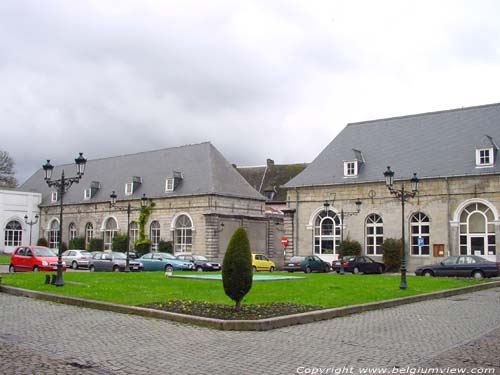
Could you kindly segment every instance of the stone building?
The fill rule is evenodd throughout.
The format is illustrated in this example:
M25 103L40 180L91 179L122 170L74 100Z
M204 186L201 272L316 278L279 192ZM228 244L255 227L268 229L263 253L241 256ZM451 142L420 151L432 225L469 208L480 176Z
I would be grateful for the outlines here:
M221 260L231 236L237 227L244 226L248 231L252 251L265 253L274 259L276 251L283 252L279 245L279 237L275 232L280 218L270 218L265 215L265 198L249 185L245 180L211 143L192 145L87 161L85 173L80 182L72 186L64 196L64 208L62 241L66 242L75 237L85 237L87 244L93 237L104 239L104 250L111 250L113 237L117 232L127 233L127 204L131 204L130 234L132 242L138 238L140 228L138 222L141 196L145 196L155 203L144 229L152 243L152 250L156 251L160 240L172 241L175 253L190 253L206 255L210 260ZM40 216L40 236L47 238L50 247L57 248L60 240L59 221L59 199L57 192L46 185L41 168L22 185L21 189L41 193ZM62 165L54 168L53 177L58 178L64 168L67 175L71 175L74 165ZM110 194L114 191L117 196L117 203L114 208L110 206Z
M382 256L381 244L387 238L401 238L403 224L405 229L406 248L410 270L421 264L439 261L446 255L473 254L499 262L500 238L500 166L498 151L500 140L500 104L488 105L348 124L305 170L284 186L288 189L288 207L285 211L285 230L290 242L287 256L316 254L329 261L337 258L337 249L342 235L362 243L362 253L379 260ZM408 190L414 171L420 180L419 191L415 197L406 202L404 220L402 225L401 202L391 195L384 182L384 173L388 165L395 173L395 188L404 184ZM362 201L359 214L355 205L357 199ZM344 221L340 219L344 210Z

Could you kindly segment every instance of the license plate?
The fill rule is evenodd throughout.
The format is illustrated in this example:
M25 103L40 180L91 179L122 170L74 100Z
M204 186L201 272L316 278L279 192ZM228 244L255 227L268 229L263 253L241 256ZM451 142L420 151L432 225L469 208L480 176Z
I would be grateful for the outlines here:
M289 264L287 265L293 267L295 265L293 264Z
M140 267L137 266L133 266L133 269L136 270Z

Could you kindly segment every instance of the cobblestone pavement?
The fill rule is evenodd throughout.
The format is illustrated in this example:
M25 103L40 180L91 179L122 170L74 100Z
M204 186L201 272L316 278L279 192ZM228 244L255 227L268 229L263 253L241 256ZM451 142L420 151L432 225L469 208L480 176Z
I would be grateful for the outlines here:
M293 374L313 368L332 368L351 367L358 370L363 367L450 366L486 366L490 363L497 366L500 355L500 288L365 313L347 317L264 332L226 332L207 329L160 320L64 305L8 295L0 293L0 374L251 374Z

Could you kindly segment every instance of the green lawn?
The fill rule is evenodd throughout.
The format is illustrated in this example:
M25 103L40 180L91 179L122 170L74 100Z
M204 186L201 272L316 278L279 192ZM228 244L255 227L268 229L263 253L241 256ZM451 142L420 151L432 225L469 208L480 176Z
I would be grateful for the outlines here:
M46 273L20 273L3 275L2 283L6 285L91 299L134 305L171 300L204 301L231 305L232 301L224 294L221 281L166 278L162 272L119 273L65 272L64 277L65 285L61 288L44 284ZM335 307L383 300L476 284L479 282L471 279L408 277L408 289L401 291L399 287L400 276L388 275L340 275L332 273L329 274L293 274L306 277L305 279L280 281L254 282L251 290L244 300L244 303L261 303L280 302L312 305L328 307ZM291 275L278 272L274 274Z
M9 264L10 260L10 255L0 255L0 264Z

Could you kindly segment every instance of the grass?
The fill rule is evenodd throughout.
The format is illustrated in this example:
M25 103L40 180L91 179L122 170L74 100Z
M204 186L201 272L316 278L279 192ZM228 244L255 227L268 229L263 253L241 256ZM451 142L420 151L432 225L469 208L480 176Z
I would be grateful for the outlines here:
M65 272L64 277L65 285L60 288L44 284L46 273L20 273L3 275L2 282L5 285L83 298L133 305L142 305L154 303L164 304L169 301L195 301L226 305L234 304L224 293L221 281L166 278L162 272L116 273ZM301 274L306 279L262 282L253 283L252 288L243 301L244 304L262 304L279 303L327 307L336 307L383 300L472 285L479 282L471 279L408 277L408 289L399 290L399 277L392 275L339 275L331 272L330 274ZM274 274L291 275L278 272Z
M9 264L10 260L10 255L0 255L0 264Z

